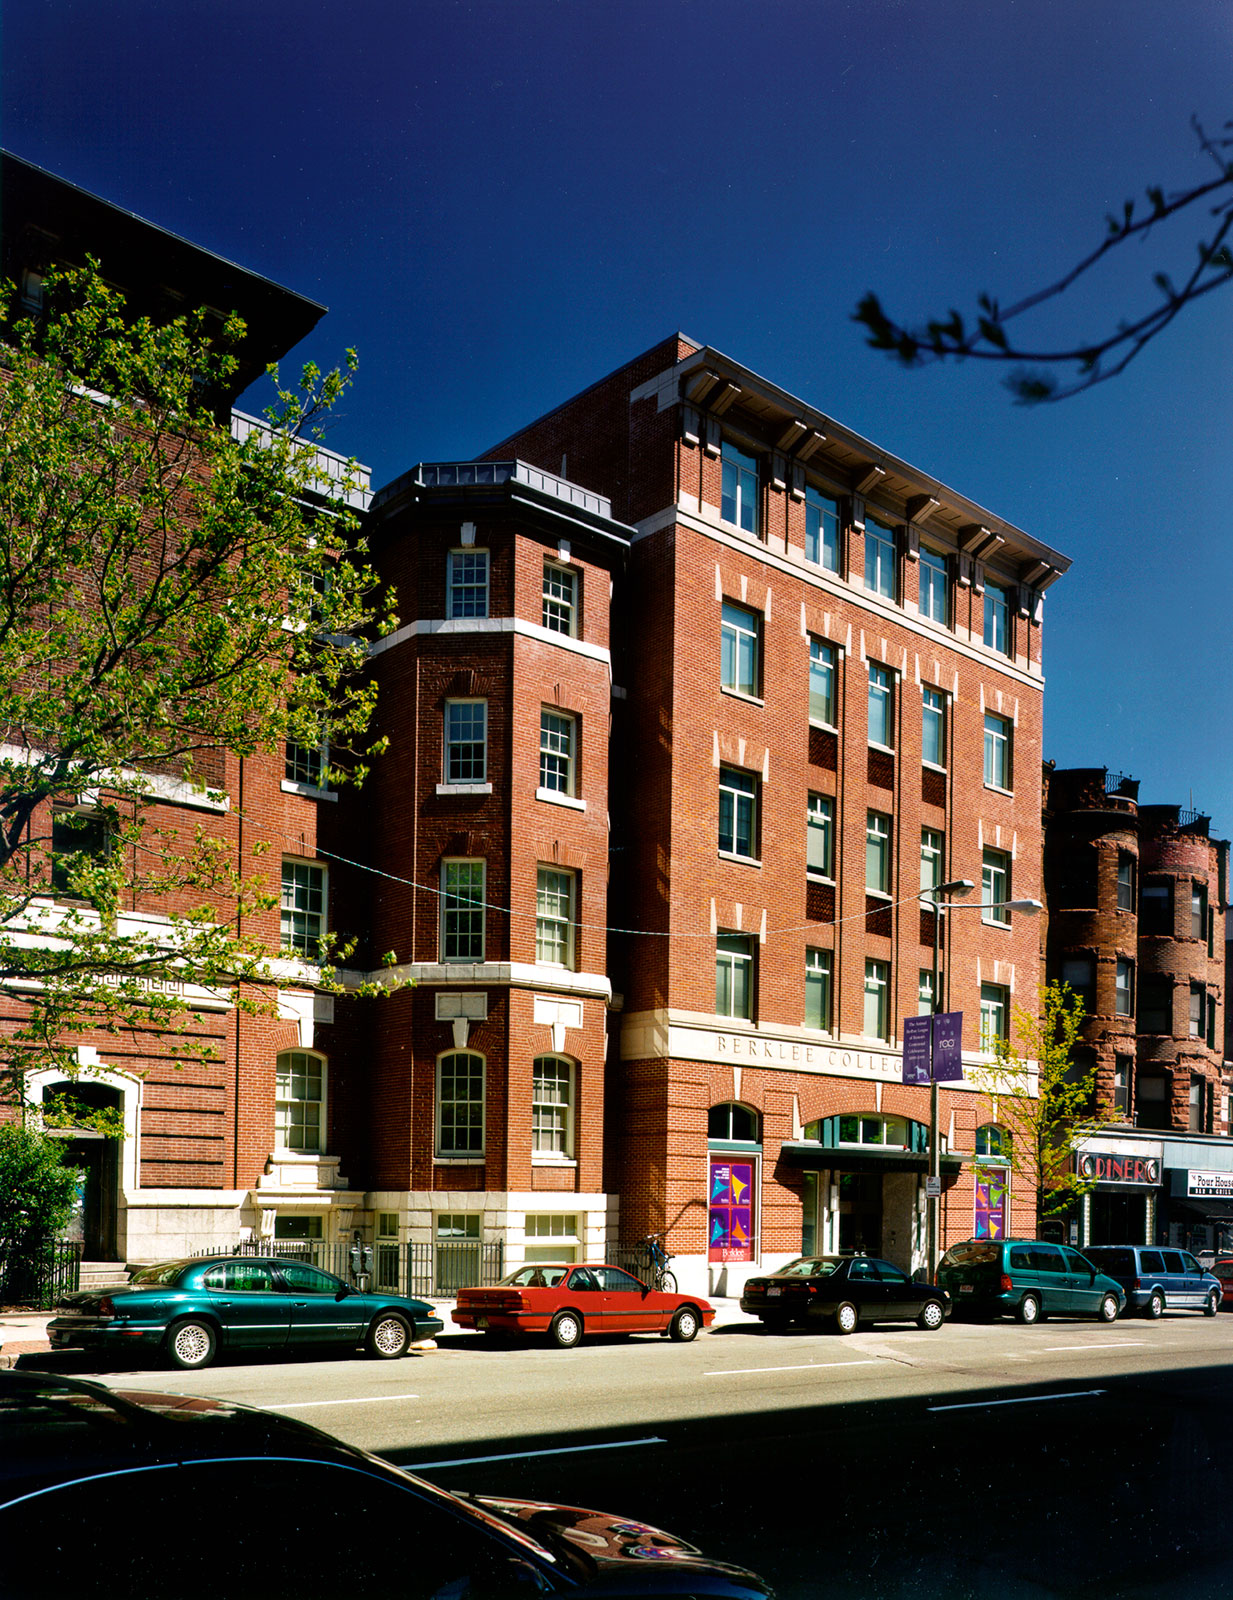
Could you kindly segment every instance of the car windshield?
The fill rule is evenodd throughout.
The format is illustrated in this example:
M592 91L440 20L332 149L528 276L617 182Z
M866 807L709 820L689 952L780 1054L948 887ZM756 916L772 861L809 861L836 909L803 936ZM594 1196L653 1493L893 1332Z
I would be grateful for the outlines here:
M559 1286L569 1269L563 1265L524 1266L501 1280L501 1286L543 1288L554 1288Z
M942 1265L970 1265L995 1262L1000 1259L1001 1244L996 1242L971 1241L967 1243L955 1245L945 1253Z
M800 1258L779 1269L778 1276L793 1276L826 1277L832 1274L840 1264L839 1260L827 1258Z
M182 1274L192 1263L184 1261L174 1261L156 1264L139 1269L130 1276L131 1285L166 1285L176 1283Z

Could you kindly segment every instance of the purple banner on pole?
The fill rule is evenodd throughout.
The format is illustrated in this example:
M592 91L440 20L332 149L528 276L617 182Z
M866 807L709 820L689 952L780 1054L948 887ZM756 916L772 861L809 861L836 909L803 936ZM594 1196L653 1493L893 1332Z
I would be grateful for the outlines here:
M937 1014L933 1019L933 1079L937 1082L962 1080L963 1076L961 1059L963 1014L959 1012Z
M905 1084L923 1085L930 1083L930 1033L931 1017L905 1017L902 1026L903 1048L903 1062L902 1079Z

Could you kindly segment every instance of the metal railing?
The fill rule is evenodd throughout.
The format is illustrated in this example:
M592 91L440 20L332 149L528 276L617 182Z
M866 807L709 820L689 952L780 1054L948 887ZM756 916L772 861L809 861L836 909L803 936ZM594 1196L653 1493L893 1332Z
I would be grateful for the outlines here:
M0 1301L41 1310L50 1310L66 1295L79 1288L82 1246L79 1242L52 1240L32 1255L19 1254L15 1249L0 1252Z
M198 1251L196 1255L278 1256L310 1263L334 1274L354 1287L417 1297L450 1298L462 1287L489 1286L498 1282L504 1273L504 1246L502 1241L481 1242L468 1240L400 1243L390 1239L357 1246L347 1241L248 1239L234 1245Z

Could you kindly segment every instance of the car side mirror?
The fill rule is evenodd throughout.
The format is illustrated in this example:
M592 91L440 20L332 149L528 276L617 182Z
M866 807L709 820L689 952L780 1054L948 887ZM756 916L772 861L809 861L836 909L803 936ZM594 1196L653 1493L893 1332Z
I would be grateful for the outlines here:
M351 1295L353 1291L348 1285L340 1285L335 1297L336 1302L340 1302Z

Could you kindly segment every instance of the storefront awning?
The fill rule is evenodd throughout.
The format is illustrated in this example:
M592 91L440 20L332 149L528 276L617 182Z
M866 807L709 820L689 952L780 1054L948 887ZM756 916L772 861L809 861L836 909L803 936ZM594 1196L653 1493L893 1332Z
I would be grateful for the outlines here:
M1168 1202L1170 1211L1179 1210L1204 1220L1215 1222L1233 1222L1233 1200L1214 1198L1170 1196Z
M810 1171L831 1170L846 1172L879 1172L906 1171L927 1174L929 1170L929 1155L925 1152L872 1147L856 1148L826 1146L813 1142L784 1142L780 1149L780 1160L784 1165ZM953 1175L961 1170L963 1162L959 1155L944 1152L939 1160L942 1173Z

